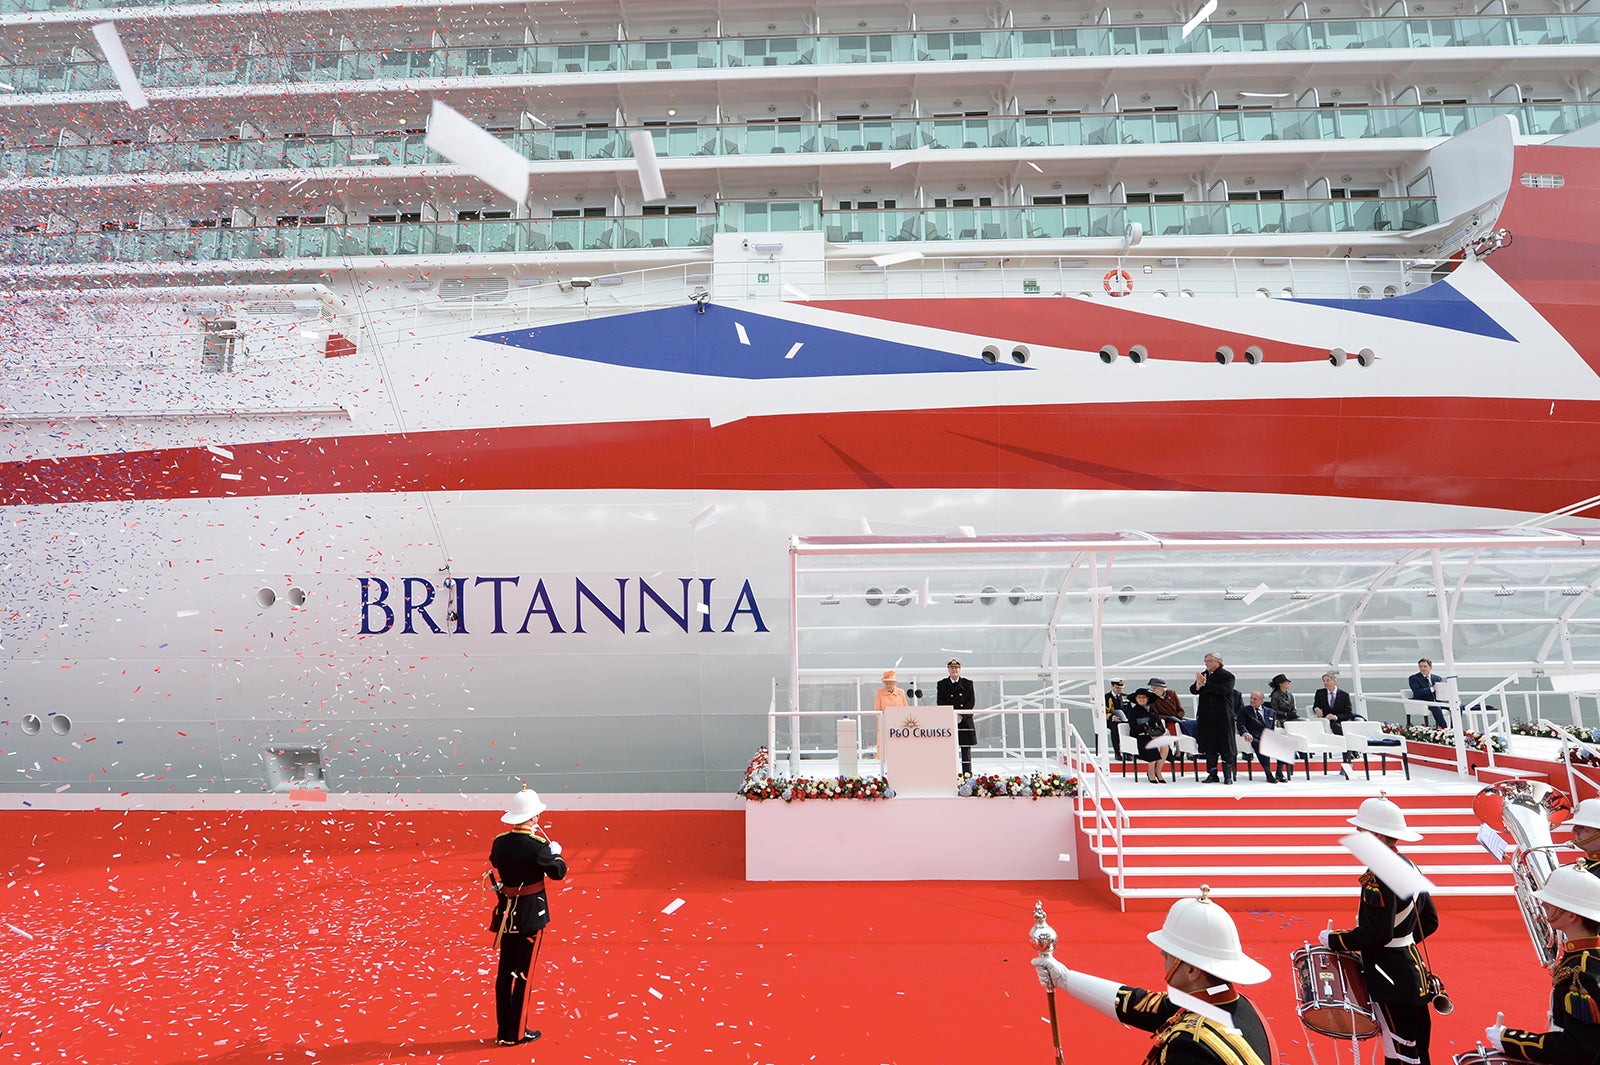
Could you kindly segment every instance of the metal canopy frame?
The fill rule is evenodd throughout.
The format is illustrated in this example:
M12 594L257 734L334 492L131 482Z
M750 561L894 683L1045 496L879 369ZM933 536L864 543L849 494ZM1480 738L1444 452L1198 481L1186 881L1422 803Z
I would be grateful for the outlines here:
M1037 677L1039 706L1096 706L1110 676L1129 674L1131 692L1149 674L1172 674L1171 686L1183 691L1206 651L1218 650L1246 690L1283 671L1308 693L1324 671L1338 672L1362 713L1398 703L1419 656L1430 658L1439 674L1452 679L1457 708L1465 690L1503 688L1508 677L1529 677L1519 690L1538 693L1542 674L1600 670L1600 537L1577 530L1521 526L1495 530L1156 533L1141 531L1001 537L795 537L791 542L790 710L800 710L805 681L869 680L899 660L903 671L936 678L950 652L959 654L974 679ZM1573 723L1581 723L1580 695L1565 695Z

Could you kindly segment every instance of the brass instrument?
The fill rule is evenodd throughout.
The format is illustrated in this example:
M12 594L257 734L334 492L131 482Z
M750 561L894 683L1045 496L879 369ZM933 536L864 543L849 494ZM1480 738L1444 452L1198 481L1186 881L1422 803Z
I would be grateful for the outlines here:
M1562 951L1560 938L1545 917L1543 905L1535 896L1557 867L1550 830L1569 819L1573 809L1570 797L1560 790L1542 782L1523 780L1506 780L1484 787L1473 800L1473 811L1482 823L1510 836L1518 849L1511 861L1516 898L1535 950L1547 970L1555 964Z

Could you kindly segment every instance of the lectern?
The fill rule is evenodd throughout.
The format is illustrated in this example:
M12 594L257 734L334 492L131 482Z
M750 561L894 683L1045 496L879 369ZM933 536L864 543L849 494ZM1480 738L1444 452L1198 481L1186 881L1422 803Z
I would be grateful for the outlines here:
M879 741L885 776L898 797L955 797L960 763L957 740L955 708L948 706L906 706L889 708L882 714Z

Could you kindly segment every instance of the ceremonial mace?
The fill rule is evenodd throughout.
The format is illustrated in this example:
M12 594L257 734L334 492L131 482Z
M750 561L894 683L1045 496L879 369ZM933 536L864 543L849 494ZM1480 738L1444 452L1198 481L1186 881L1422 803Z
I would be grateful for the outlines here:
M1036 902L1034 913L1034 923L1030 933L1030 940L1034 948L1042 958L1053 959L1053 951L1057 941L1057 934L1046 922L1046 916L1041 900ZM1046 990L1052 1038L1054 1046L1056 1065L1064 1065L1064 1056L1061 1041L1056 1004L1055 989L1053 984Z

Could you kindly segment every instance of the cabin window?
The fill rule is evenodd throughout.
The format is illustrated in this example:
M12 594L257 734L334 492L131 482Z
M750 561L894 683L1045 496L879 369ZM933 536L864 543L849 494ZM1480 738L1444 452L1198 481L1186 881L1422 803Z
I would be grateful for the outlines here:
M1520 184L1531 189L1561 189L1565 183L1564 176L1559 174L1539 174L1525 173L1520 176Z

